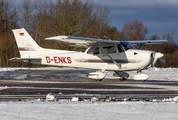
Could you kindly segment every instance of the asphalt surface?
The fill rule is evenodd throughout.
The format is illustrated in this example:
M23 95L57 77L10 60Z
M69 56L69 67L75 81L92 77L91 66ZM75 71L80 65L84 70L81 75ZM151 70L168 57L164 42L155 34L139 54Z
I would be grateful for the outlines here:
M42 99L46 99L46 95L50 94L55 95L58 100L65 99L69 100L73 97L77 97L83 100L86 99L90 99L94 96L100 100L104 100L106 97L110 96L113 100L118 101L126 100L130 101L141 100L149 101L155 99L160 100L166 98L172 98L178 96L178 81L170 81L150 80L144 81L146 82L132 80L122 81L115 79L105 79L102 81L97 81L86 78L86 76L89 71L87 70L64 70L60 71L40 70L17 70L19 71L0 72L0 101L19 101L34 100L39 98Z

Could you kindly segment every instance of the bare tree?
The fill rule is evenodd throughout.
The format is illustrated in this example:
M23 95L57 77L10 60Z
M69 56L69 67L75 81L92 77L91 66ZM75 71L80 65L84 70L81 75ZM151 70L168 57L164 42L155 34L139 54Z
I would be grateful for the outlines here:
M131 23L127 22L126 23L123 27L122 31L126 34L127 40L141 40L145 39L145 37L148 33L148 28L143 25L142 22L138 21L133 21L135 22L129 22Z
M10 0L0 0L0 33L5 33L5 34L9 32L10 31L11 31L9 28L10 24L11 26L10 21L12 21L13 19L15 18L13 18L16 11L13 11L13 2Z
M32 0L21 0L22 4L22 8L20 7L21 18L23 18L21 20L24 25L24 29L25 27L26 29L29 33L31 22L30 23L32 15L32 14L34 10L33 7Z
M0 0L0 65L3 66L7 66L9 65L7 61L9 57L10 57L15 53L14 50L14 46L16 46L15 41L13 38L11 30L17 27L18 16L16 8L14 6L13 2L10 0Z
M42 5L45 6L45 10L43 9L41 13L40 20L38 24L38 28L37 32L35 36L42 36L42 34L46 37L60 35L76 36L85 37L96 37L94 36L102 37L106 36L107 32L107 30L110 30L109 19L108 20L109 11L105 6L104 8L100 7L94 9L92 2L88 0L85 1L81 0L58 0L54 1L52 0L48 2L49 7L44 5L46 4ZM52 47L54 48L67 49L73 49L73 48L63 44L52 42L54 43L49 43L54 46ZM34 12L34 16L37 18L39 12ZM38 2L43 0L38 0L37 5L39 6L40 2ZM37 20L36 23L40 19L35 19L33 20ZM45 38L41 38L39 39L43 39ZM43 3L48 3L46 2L45 2Z
M176 38L173 31L169 32L171 33L164 33L163 35L163 39L165 39L169 41L169 44L177 44L175 42L175 38Z
M178 47L176 43L175 42L175 38L174 33L172 30L171 33L164 33L163 35L163 39L169 40L168 41L168 43L164 44L163 43L161 47L162 51L162 52L172 54L176 51L178 50Z
M40 44L42 44L41 39L45 37L44 34L44 28L46 28L44 22L46 21L47 17L45 17L47 13L48 3L48 1L46 0L35 0L34 3L34 14L32 16L32 23L33 21L32 28L32 33L35 37L35 41L36 41Z

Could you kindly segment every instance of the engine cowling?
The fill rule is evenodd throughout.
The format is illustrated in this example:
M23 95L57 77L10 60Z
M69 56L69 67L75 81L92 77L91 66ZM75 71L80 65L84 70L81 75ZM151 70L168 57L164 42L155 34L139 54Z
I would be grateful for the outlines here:
M104 79L106 75L104 73L100 72L91 72L93 73L89 73L88 76L89 78L99 80Z

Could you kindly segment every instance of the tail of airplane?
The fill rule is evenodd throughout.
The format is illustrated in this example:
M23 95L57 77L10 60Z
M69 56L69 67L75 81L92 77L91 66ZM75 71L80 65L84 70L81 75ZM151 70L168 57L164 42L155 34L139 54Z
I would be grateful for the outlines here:
M40 54L41 48L33 39L24 28L20 28L22 29L16 29L12 30L14 34L15 38L20 54L21 58L31 58L31 56L35 56Z

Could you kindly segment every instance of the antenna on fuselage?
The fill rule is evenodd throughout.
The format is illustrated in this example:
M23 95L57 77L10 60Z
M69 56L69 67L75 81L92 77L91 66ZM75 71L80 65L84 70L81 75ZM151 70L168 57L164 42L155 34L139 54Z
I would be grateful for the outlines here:
M99 38L99 37L95 35L96 38L100 39L102 38Z
M111 39L107 38L109 37L104 36L105 38L111 41Z
M111 41L111 39L107 38L109 37L104 36L105 38ZM100 38L99 37L95 35L95 37L97 37L98 39L102 39Z

